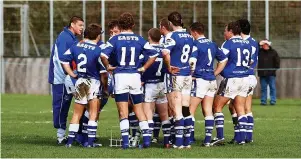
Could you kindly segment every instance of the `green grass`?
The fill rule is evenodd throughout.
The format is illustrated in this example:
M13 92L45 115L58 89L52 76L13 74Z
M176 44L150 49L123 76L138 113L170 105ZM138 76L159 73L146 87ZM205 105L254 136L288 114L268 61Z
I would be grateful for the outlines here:
M196 136L197 142L192 145L192 149L186 150L164 149L160 148L160 145L155 145L151 148L147 149L133 149L123 150L119 148L113 148L109 147L110 130L113 129L116 138L119 134L119 124L116 106L112 100L104 107L105 111L101 113L98 131L98 135L101 136L101 141L105 147L88 149L76 146L69 149L56 145L56 132L52 125L51 100L51 96L19 95L2 95L1 108L1 157L10 158L16 157L21 158L32 158L36 157L43 158L82 158L86 157L93 158L119 158L123 157L128 158L178 158L185 157L203 158L208 157L213 158L218 157L229 158L231 157L240 158L244 157L251 158L263 157L268 158L280 158L301 157L300 149L301 145L300 137L301 129L300 125L301 121L301 100L278 100L277 106L259 106L259 101L255 99L254 104L253 113L255 117L254 143L243 146L233 145L226 145L222 147L213 147L205 148L199 146L204 134L204 125L200 110L198 110L196 129ZM228 142L233 137L233 127L230 116L225 107L225 137ZM70 111L69 120L72 115Z

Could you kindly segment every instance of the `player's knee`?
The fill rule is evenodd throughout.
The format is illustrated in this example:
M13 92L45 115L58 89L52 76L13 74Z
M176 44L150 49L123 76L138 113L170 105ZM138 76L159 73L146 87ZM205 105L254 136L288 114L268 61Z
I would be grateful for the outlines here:
M134 105L139 104L143 102L143 95L141 94L135 94L137 95L133 94L130 94L131 99Z

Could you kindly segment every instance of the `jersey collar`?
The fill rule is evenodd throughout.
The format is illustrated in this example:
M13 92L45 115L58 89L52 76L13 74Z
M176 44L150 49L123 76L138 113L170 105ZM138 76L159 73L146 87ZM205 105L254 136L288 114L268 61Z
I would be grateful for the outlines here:
M250 38L250 35L246 35L244 39L243 37L243 40L246 40Z
M240 36L234 36L232 37L228 40L236 38L241 39L243 38Z
M161 44L149 44L152 46L161 46Z
M181 28L181 29L174 30L173 32L186 32L186 29Z
M200 36L197 40L203 39L207 38L205 36Z
M83 41L86 43L97 45L96 43L90 40L87 39Z
M135 34L132 32L122 32L119 34Z
M73 39L77 39L76 38L75 34L72 33L67 26L65 28L64 26L64 31L68 33L72 36Z

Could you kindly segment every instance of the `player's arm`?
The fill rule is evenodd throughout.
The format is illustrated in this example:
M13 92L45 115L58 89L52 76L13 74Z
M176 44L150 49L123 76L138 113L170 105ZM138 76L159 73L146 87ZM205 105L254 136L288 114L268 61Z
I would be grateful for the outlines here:
M176 44L175 40L174 40L171 38L167 38L165 43L162 45L164 45L164 49L162 51L163 58L164 64L165 64L167 69L168 69L169 73L174 74L178 73L179 72L179 68L175 67L170 65L170 53L172 49Z
M72 48L71 48L67 50L64 54L60 60L61 64L62 64L63 68L67 74L74 78L78 77L77 76L73 71L71 67L70 68L70 63L72 60L73 59L73 55L71 51Z
M147 57L148 57L148 59L141 68L138 69L139 72L145 72L145 70L147 70L155 61L158 55L159 55L157 51L147 42L142 41L144 42L141 43L144 44L143 47L143 52L141 53L145 54L142 56Z
M107 71L109 71L109 72L114 70L117 67L112 67L110 66L108 58L109 58L114 49L114 39L116 38L111 38L113 39L110 39L102 49L100 57L101 59L101 61Z
M196 45L194 46L193 47L193 48L190 59L189 60L190 70L191 68L191 73L193 73L195 71L197 60L199 50L198 49Z
M224 54L220 48L218 48L217 51L216 55L216 59L218 60L217 66L214 72L215 77L216 76L220 74L222 72L226 65L228 60L227 56Z

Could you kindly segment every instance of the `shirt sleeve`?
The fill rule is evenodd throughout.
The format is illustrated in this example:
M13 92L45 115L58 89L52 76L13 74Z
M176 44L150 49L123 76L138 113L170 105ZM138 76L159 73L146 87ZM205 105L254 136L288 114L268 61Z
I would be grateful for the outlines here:
M229 59L227 57L223 52L221 48L217 47L216 57L217 61L221 63L226 61Z
M64 39L64 37L59 37L56 42L55 46L57 50L56 49L57 53L56 51L57 55L57 57L61 62L61 60L64 56L65 52L72 46L74 42L67 38Z
M199 50L196 43L195 44L194 42L193 47L191 55L191 58L196 58L197 59L199 52Z
M98 57L98 62L100 65L99 73L101 74L102 73L106 73L107 72L102 62L100 57L101 51L101 50L100 48L97 55L96 53L97 59Z
M221 49L221 50L224 54L224 56L225 54L228 58L230 50L230 46L228 41L226 41L222 44Z
M70 48L61 56L60 61L62 64L68 64L72 62L73 58L73 47Z
M176 42L172 36L169 37L169 36L164 37L166 38L165 42L163 43L164 47L163 51L164 50L166 50L169 54L174 47L175 47L176 43Z
M143 45L144 43L143 48L143 53L145 57L150 57L148 58L157 57L159 55L155 48L154 48L147 42L142 42Z
M114 51L115 47L114 48L116 36L115 36L108 41L107 42L104 46L102 46L101 56L103 56L107 58L108 60L110 56L113 51Z

